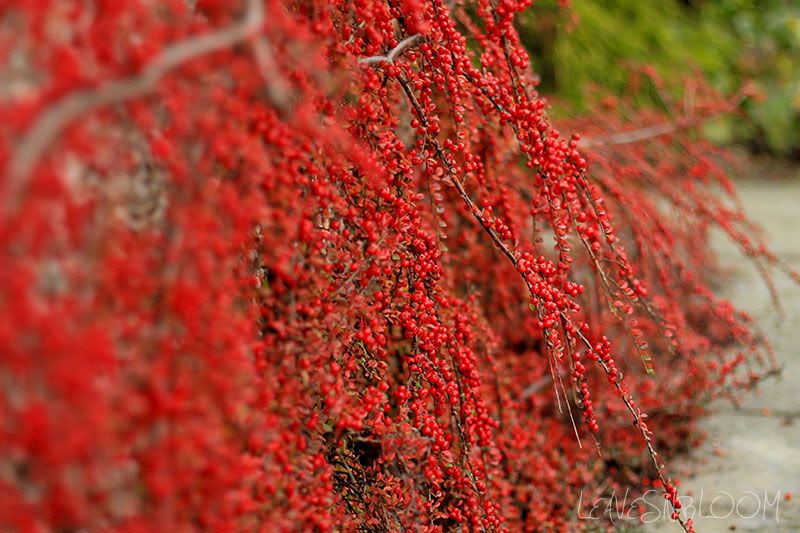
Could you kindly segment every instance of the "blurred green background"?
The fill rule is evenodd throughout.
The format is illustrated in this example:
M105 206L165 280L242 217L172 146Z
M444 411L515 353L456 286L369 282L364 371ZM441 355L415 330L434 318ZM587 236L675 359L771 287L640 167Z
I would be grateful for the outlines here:
M714 121L706 126L706 134L718 142L746 144L755 151L800 159L800 0L572 0L569 9L559 8L557 0L540 0L518 18L518 30L542 79L540 91L553 96L558 106L573 113L587 110L590 95L630 93L630 73L646 65L653 66L665 83L660 90L644 85L635 94L636 104L663 106L665 98L680 101L687 77L698 71L716 88L729 95L750 79L763 98L746 100L741 117Z

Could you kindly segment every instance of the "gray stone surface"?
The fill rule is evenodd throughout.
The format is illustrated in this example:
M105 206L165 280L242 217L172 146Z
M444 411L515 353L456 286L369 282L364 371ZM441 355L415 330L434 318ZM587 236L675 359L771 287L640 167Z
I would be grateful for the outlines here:
M715 235L713 241L724 265L733 269L722 290L735 304L754 315L767 336L772 339L778 359L785 365L782 379L765 382L757 393L745 398L739 411L728 403L718 402L712 406L711 414L701 424L709 436L705 444L686 458L671 464L669 468L683 480L681 493L692 493L695 524L698 532L747 531L800 531L800 289L784 276L775 274L775 284L783 303L784 317L780 321L771 305L769 293L753 267L721 235ZM748 214L764 228L774 251L795 269L800 269L800 170L780 180L750 180L739 183L741 197ZM644 526L644 531L679 531L677 524L662 520ZM790 501L785 498L786 493L793 493Z

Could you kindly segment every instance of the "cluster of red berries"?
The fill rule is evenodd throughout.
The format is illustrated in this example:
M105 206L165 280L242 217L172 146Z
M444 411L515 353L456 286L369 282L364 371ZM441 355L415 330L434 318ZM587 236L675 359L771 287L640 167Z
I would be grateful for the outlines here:
M0 264L0 531L292 531L373 530L569 530L582 493L662 483L681 525L691 531L660 458L698 438L692 423L709 398L751 388L775 364L748 316L712 293L707 230L719 226L765 271L780 265L742 214L716 148L679 128L649 142L599 142L612 131L667 118L615 102L599 102L594 116L559 125L588 135L563 137L548 116L513 21L530 0L221 1L11 2L0 19L0 81L0 133ZM730 101L697 84L696 115L729 109ZM581 443L586 435L607 453Z

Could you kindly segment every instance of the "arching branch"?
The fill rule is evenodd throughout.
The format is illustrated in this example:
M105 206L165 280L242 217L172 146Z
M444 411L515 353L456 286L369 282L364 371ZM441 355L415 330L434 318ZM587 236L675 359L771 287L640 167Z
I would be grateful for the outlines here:
M144 95L155 89L156 85L166 74L194 58L229 47L248 38L261 27L264 21L264 9L260 0L248 0L246 12L240 21L219 30L181 41L166 48L139 75L105 83L96 88L74 91L40 114L33 125L25 134L14 151L6 171L6 178L0 185L0 193L4 207L10 211L16 208L25 189L31 172L42 155L57 136L71 123L79 117L94 110Z

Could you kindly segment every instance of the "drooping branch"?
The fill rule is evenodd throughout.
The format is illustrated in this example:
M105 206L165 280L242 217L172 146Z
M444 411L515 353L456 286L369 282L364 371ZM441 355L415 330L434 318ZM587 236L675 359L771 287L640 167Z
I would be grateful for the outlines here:
M23 137L14 151L6 171L6 178L0 186L3 205L10 211L17 207L32 171L42 155L61 132L77 118L91 111L145 95L155 89L158 82L168 73L194 58L227 48L248 38L260 28L264 21L264 9L260 0L248 0L246 12L238 22L216 31L190 38L167 47L139 75L105 83L96 88L74 91L43 112Z
M679 515L679 506L677 493L665 471L664 465L659 462L650 432L644 419L648 416L636 407L632 397L622 385L622 374L612 365L598 356L597 362L619 395L632 417L634 426L638 428L659 478L665 488L665 495L674 510L673 517L687 533L694 531L692 523ZM450 165L441 148L435 140L429 140L438 159L447 170L451 182L478 223L516 270L520 271L520 259L495 231L471 198L462 184L455 175L455 169ZM427 125L428 121L406 78L402 76L397 78L401 87L423 125ZM575 331L579 339L590 352L595 347L577 327ZM531 297L537 300L541 306L542 301L534 291L529 280L523 274L522 278L528 289ZM558 310L561 320L565 323L571 323L570 319L563 310ZM567 402L570 417L572 421L571 405ZM538 387L538 383L531 386ZM575 427L576 437L578 434Z

